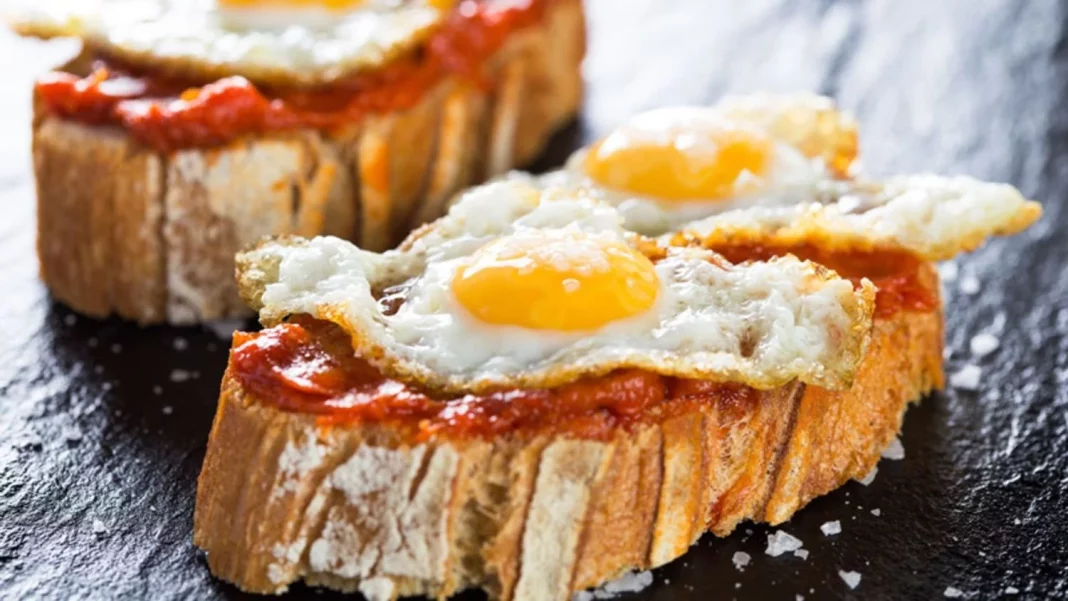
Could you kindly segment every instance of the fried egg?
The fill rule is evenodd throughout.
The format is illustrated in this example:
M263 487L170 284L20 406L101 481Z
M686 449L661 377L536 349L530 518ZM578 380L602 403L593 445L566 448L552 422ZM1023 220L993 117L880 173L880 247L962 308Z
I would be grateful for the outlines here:
M563 170L538 179L545 185L581 188L618 208L630 229L648 235L661 234L683 223L742 206L795 204L823 183L849 176L856 154L856 125L851 118L837 111L830 99L812 95L784 96L755 95L727 98L713 107L674 107L658 109L634 117L570 159Z
M268 325L296 313L336 322L351 335L355 352L392 377L447 393L481 392L504 387L549 387L623 368L639 368L670 376L738 382L761 388L774 388L796 379L832 388L849 386L870 332L875 289L866 281L858 288L819 266L790 257L736 266L702 248L663 248L625 230L621 216L611 206L589 197L507 181L469 191L446 215L393 252L371 253L332 237L272 241L238 255L238 280L244 296Z
M82 39L86 45L137 66L159 69L171 74L200 78L216 78L233 75L276 83L324 84L359 70L379 66L420 44L446 16L455 0L43 0L37 1L22 0L9 19L17 32L41 37L74 37Z
M777 245L789 245L815 242L826 248L852 248L869 249L877 247L905 249L927 260L944 260L979 246L990 236L1015 234L1029 226L1041 216L1041 205L1027 199L1011 185L984 182L968 177L944 177L932 175L897 176L880 182L838 182L822 186L807 202L786 206L755 206L736 209L681 226L682 235L669 235L664 238L678 244L688 237L711 245L743 241Z

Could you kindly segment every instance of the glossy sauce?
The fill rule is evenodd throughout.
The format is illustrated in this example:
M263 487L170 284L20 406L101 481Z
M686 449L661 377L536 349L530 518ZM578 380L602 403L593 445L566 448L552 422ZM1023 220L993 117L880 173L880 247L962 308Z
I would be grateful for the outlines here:
M836 271L841 277L849 279L857 286L862 278L870 279L877 288L875 316L884 318L893 316L900 311L923 312L935 310L939 305L938 292L933 282L925 282L921 269L926 263L909 252L896 250L850 251L828 251L813 245L770 246L754 244L732 244L720 246L711 245L710 249L722 255L734 264L749 260L763 261L775 256L791 254L799 258L814 261Z
M606 439L620 426L627 427L649 420L660 420L693 408L697 404L725 403L738 404L757 394L745 386L670 378L639 370L622 370L600 377L581 380L554 389L511 389L487 394L437 399L411 386L385 377L368 363L353 355L347 334L331 323L302 319L254 333L235 333L228 371L253 395L287 411L317 414L321 425L388 422L409 427L418 440L435 434L453 437L486 437L509 432L566 432L588 439Z
M203 85L139 72L106 58L96 62L93 73L85 77L56 71L40 78L35 87L37 98L48 113L90 124L120 124L140 141L164 152L221 145L243 136L306 128L332 132L356 124L367 115L405 109L415 105L424 94L446 76L455 74L483 86L483 64L514 32L540 21L548 0L531 0L503 3L463 0L419 52L381 68L324 86L309 88L282 88L258 87L239 75Z

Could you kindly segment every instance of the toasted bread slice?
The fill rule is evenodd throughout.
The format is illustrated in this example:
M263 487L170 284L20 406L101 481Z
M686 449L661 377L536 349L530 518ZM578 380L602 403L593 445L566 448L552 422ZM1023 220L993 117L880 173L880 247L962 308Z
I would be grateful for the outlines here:
M872 340L851 389L839 393L795 383L749 396L747 401L710 397L687 412L630 429L618 428L607 439L590 440L553 432L488 438L439 438L413 442L389 427L364 424L321 427L312 415L287 412L249 392L229 371L225 377L197 494L194 543L206 551L212 572L249 592L278 593L299 580L382 599L418 594L441 598L470 587L482 587L493 599L532 601L568 599L573 592L605 582L631 570L659 566L683 554L706 530L725 536L744 519L779 524L812 499L869 472L899 429L907 404L942 384L943 319L940 309L928 312L903 311L876 319ZM932 264L923 264L920 280L937 289L937 275Z
M179 324L249 314L236 292L232 276L234 252L264 236L291 233L307 236L330 234L348 238L368 249L382 250L397 243L413 228L440 215L447 197L458 189L533 160L553 132L573 117L581 100L580 66L585 46L584 19L580 0L553 0L540 24L516 32L488 64L490 87L486 90L455 78L443 81L414 107L398 113L375 116L348 130L328 135L311 130L243 139L220 148L161 153L140 145L121 128L85 125L46 115L37 102L33 139L38 199L38 246L42 277L57 298L80 312L99 317L115 314L144 324L165 322ZM67 68L77 70L85 59L81 56Z

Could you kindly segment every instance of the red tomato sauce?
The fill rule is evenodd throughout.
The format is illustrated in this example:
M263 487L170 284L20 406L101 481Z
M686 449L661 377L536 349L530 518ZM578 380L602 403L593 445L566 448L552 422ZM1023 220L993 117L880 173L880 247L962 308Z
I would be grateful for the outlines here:
M243 136L308 128L331 132L359 123L365 116L413 107L429 89L451 74L484 86L483 64L514 32L537 23L543 17L548 0L497 3L474 0L463 0L423 47L407 58L397 60L378 70L357 74L326 86L303 88L274 88L256 85L239 75L212 82L189 82L136 71L113 60L102 59L95 63L93 73L85 77L63 72L52 72L38 79L35 88L37 99L48 113L93 125L114 124L123 126L138 140L162 152L221 145Z
M409 427L417 440L436 435L452 437L484 437L513 432L567 432L586 439L606 439L621 426L626 428L645 421L664 419L692 409L697 404L725 403L732 405L745 404L756 398L756 391L744 386L678 379L634 369L617 371L602 377L584 379L552 389L508 389L486 394L444 398L431 396L413 386L386 377L365 361L353 355L347 334L333 324L307 318L254 333L235 333L228 371L254 396L287 411L318 415L320 425L387 422Z
M808 244L785 246L770 246L755 244L726 244L709 248L735 263L750 260L766 260L772 257L789 254L819 263L836 271L841 277L849 279L856 285L864 278L870 279L877 288L875 317L891 317L900 311L917 312L934 311L939 305L938 293L934 282L925 281L923 269L926 262L906 251L885 249L869 251L830 251Z

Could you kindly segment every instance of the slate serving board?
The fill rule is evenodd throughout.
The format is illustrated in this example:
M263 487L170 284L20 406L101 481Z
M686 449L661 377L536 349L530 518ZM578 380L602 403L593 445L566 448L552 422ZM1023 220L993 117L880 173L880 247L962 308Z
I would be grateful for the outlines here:
M588 104L581 122L559 136L539 167L558 165L573 147L637 110L670 103L707 102L728 91L809 89L834 95L860 118L865 167L875 173L928 170L1010 181L1045 204L1045 218L1024 235L994 243L955 263L958 277L946 282L948 373L972 361L982 367L982 390L937 393L909 411L903 431L904 460L883 460L873 484L850 483L806 508L781 528L803 540L808 558L764 555L769 527L745 525L727 539L704 538L687 556L655 572L654 584L631 599L961 598L1064 598L1068 593L1068 212L1068 3L1060 0L875 0L867 1L591 0ZM139 328L123 322L82 319L52 300L35 276L32 176L29 159L29 87L33 76L71 51L72 45L27 42L0 33L0 66L6 78L0 96L0 542L0 598L236 599L246 595L211 577L191 538L194 490L229 343L209 329ZM972 359L968 341L979 332L995 333L999 349L984 359ZM333 594L297 586L289 598L330 598ZM838 572L860 573L859 586L850 590ZM836 519L842 533L825 537L819 526ZM731 560L738 550L753 557L742 571ZM973 295L960 290L972 277L981 284Z

